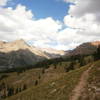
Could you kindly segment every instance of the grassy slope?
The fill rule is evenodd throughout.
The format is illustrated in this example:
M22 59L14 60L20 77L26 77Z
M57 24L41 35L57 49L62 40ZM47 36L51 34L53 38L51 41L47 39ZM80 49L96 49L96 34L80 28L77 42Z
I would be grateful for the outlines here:
M68 100L69 96L70 96L72 91L78 82L80 77L83 71L84 72L86 70L88 70L86 69L92 65L88 65L86 66L76 70L71 71L67 73L58 79L57 80L42 84L35 87L33 86L32 88L28 89L27 90L20 93L11 97L10 97L5 100Z
M55 70L54 67L55 66L51 65L50 68L46 69L44 75L42 72L42 68L37 68L25 71L25 72L18 74L16 72L8 73L0 73L0 75L5 75L9 76L5 78L0 81L0 83L4 82L10 86L14 85L12 86L17 87L18 87L25 83L25 85L26 83L28 87L30 87L34 85L35 80L38 80L38 77L41 76L41 79L39 81L39 85L41 83L45 83L46 81L46 84L49 80L53 80L58 78L64 74L65 74L64 65L64 64L67 65L67 61L66 63L64 63L61 65L58 64L57 68Z
M10 86L14 86L15 88L18 87L22 87L23 84L26 84L28 88L34 85L35 81L35 80L39 80L39 84L43 83L47 83L49 81L57 79L66 73L65 71L65 67L69 65L70 62L62 62L62 64L58 63L57 67L55 70L54 65L50 65L50 67L46 69L44 75L42 72L43 69L41 68L36 68L28 70L25 71L25 72L18 74L16 72L8 73L0 73L0 75L7 75L7 77L1 80L0 81L1 84L3 82ZM39 79L39 76L41 76L41 79Z
M91 70L90 74L89 72L89 77L87 87L86 85L85 90L79 99L80 100L100 100L100 61L98 61L93 64L94 66Z

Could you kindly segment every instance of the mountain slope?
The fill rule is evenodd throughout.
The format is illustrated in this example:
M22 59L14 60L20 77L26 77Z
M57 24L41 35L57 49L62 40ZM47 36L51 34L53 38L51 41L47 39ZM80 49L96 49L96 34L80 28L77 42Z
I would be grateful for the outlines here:
M87 85L84 87L84 91L82 93L79 98L79 100L100 100L100 60L94 63L92 68L90 72L89 71L89 76L87 81Z
M88 68L83 68L85 69L78 70L71 72L70 72L65 75L64 75L58 79L50 82L48 83L43 84L29 89L23 92L11 97L5 100L16 100L20 99L29 100L30 97L30 100L68 100L69 97L72 90L75 86L75 83L76 85L82 72Z
M100 86L98 82L100 81L99 75L100 77L100 71L99 69L100 61L97 61L97 62L89 64L88 65L83 67L76 70L71 71L67 73L61 77L59 77L59 79L51 81L51 82L46 83L33 87L22 92L7 99L5 100L19 100L17 99L24 100L30 100L28 99L33 100L70 100L71 95L73 95L73 91L71 90L74 90L77 85L78 85L81 80L82 77L87 74L88 78L83 82L87 82L84 84L86 84L84 88L85 88L79 96L80 99L76 99L79 100L99 100L100 98L100 96L97 94L95 95L94 90L91 89L91 91L89 90L90 88L94 88L95 85L96 89L96 92L97 90L98 89L99 90ZM99 99L96 99L93 97L94 95ZM98 92L96 93L100 93L99 92L98 90ZM86 92L90 91L89 92L89 93ZM89 74L88 72L89 70ZM84 97L83 95L84 93ZM76 96L75 94L74 96ZM91 96L92 94L92 98ZM92 66L94 67L91 67Z
M0 42L0 52L9 53L7 52L17 51L21 49L22 50L28 49L30 51L36 55L41 56L48 58L50 58L46 55L40 50L38 48L29 46L26 42L25 44L25 41L21 39L22 40L17 40L13 42L7 42L9 43L5 42Z
M92 42L84 43L80 45L73 50L66 54L69 55L83 55L94 54L92 53L96 52L97 48L100 44L100 41L94 41L96 42Z
M32 47L26 44L24 40L16 40L18 41L10 42L11 43L4 42L0 42L0 68L7 68L18 67L23 66L21 67L25 66L29 66L34 64L35 63L44 59L49 59L50 57L48 56L40 50L34 47Z

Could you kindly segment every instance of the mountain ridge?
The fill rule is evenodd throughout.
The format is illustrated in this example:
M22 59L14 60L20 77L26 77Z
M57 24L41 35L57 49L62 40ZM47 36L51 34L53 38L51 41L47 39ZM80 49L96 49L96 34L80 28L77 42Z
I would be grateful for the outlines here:
M69 50L68 56L75 55L87 55L92 54L96 52L99 45L100 45L100 41L95 41L93 42L87 42L82 44L78 46L74 49L70 51Z
M46 59L52 59L69 56L76 55L87 55L95 53L97 50L98 45L100 45L100 41L90 42L84 43L80 45L74 49L70 51L55 50L50 48L49 49L47 48L39 48L32 46L28 45L23 39L19 39L21 40L17 40L12 42L7 42L1 41L0 44L0 68L12 68L14 65L14 67L25 66L25 65L28 66L36 64L36 63Z

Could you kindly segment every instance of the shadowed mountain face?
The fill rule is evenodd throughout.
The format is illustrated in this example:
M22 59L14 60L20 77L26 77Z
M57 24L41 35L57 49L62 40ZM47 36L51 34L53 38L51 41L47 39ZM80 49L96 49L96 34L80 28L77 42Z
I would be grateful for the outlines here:
M10 68L21 67L34 65L36 63L47 58L39 56L38 56L34 54L30 51L28 49L24 50L21 50L21 49L17 51L14 51L7 53L0 52L0 69Z
M32 47L26 44L24 40L16 40L18 41L10 42L11 43L4 42L0 42L0 69L9 68L28 66L32 65L40 61L45 59L49 59L49 56L48 56L40 50L38 48Z

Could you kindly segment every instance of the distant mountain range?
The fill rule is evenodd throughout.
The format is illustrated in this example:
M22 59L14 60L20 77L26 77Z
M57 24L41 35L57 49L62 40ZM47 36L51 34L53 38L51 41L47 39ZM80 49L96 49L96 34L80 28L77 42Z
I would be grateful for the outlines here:
M58 50L51 48L40 48L40 50L44 52L46 54L51 58L57 58L65 55L67 53L63 50Z
M32 46L28 45L25 41L21 39L22 40L17 40L13 42L2 42L1 40L0 45L0 69L10 68L19 67L34 65L36 63L43 60L48 59L57 58L63 56L68 56L81 54L82 55L91 54L95 52L96 52L98 45L100 45L100 41L92 42L84 43L77 47L73 50L68 51L58 50L53 49L49 48L39 48Z

